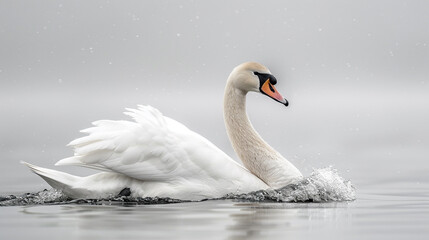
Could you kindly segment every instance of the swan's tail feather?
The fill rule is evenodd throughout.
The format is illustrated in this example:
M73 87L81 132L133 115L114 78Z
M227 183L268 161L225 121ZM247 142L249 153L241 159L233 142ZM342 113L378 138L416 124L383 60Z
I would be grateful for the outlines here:
M21 163L27 166L32 171L36 174L43 178L49 185L58 190L62 190L63 191L68 192L68 190L73 188L74 183L78 182L79 181L81 177L75 176L62 172L45 168L39 167L23 161L21 161Z
M84 163L80 160L81 158L82 157L75 156L73 157L66 158L59 160L56 164L55 162L55 166L79 166L86 167L94 169L99 170L106 172L110 172L111 170L101 165L96 163L92 164L88 164Z
M74 166L82 164L82 162L81 162L79 157L68 157L70 158L66 158L62 159L55 163L55 166L71 165L75 165Z

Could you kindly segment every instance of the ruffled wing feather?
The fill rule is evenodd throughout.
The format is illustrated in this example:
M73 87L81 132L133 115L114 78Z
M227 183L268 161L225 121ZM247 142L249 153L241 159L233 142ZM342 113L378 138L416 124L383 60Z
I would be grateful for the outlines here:
M195 152L186 150L192 148L201 151L215 146L208 146L204 138L188 129L181 124L164 116L155 108L148 106L139 106L138 109L127 109L126 115L131 116L136 122L104 120L93 122L94 127L82 130L87 136L79 138L71 142L69 146L74 147L75 156L58 161L56 165L78 165L106 171L117 172L140 180L153 181L167 181L187 177L192 177L201 173L201 164L195 162L195 159L190 159Z

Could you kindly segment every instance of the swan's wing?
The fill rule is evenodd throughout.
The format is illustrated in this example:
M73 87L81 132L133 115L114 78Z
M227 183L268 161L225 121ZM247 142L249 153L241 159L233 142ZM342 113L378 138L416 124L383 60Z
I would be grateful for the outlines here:
M72 141L69 145L74 148L75 153L73 157L61 160L55 165L76 165L99 169L100 170L118 172L137 179L151 181L166 181L187 178L191 179L197 177L212 175L229 169L222 169L232 165L240 172L247 171L242 166L236 163L203 137L188 129L183 125L169 118L165 117L155 108L148 106L140 106L136 109L127 109L126 115L130 116L136 121L117 121L103 120L94 122L92 127L81 131L90 135Z

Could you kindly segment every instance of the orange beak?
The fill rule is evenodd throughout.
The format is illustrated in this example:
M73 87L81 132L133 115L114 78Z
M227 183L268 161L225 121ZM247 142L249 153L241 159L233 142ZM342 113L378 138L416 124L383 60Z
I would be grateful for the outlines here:
M260 91L273 99L285 105L286 106L288 106L288 101L284 98L281 95L270 82L270 79L267 79L260 89Z

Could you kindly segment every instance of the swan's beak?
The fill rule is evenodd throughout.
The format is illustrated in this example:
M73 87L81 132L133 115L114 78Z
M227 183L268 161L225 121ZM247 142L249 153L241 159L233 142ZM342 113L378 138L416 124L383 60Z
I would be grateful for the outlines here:
M279 102L287 106L289 105L287 100L281 96L281 95L270 82L270 79L267 79L260 89L261 92L266 95L278 102Z

